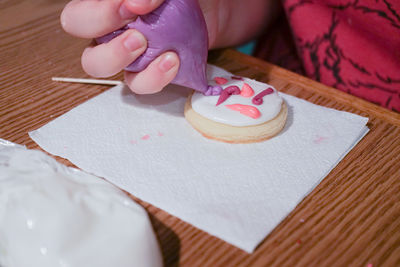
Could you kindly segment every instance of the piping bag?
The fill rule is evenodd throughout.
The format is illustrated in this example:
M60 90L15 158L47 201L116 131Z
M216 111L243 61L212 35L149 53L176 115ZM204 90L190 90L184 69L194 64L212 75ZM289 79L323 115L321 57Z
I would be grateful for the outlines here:
M157 9L147 15L138 16L136 20L128 24L124 27L118 30L96 39L97 43L104 43L109 41L129 29L136 29L142 33L146 38L148 42L147 50L138 58L124 69L127 71L134 72L139 72L143 70L157 57L167 51L173 51L177 53L180 59L180 67L176 76L172 83L178 85L191 88L206 95L219 95L223 89L218 86L208 86L206 74L208 49L208 35L206 23L204 17L197 0L166 0Z

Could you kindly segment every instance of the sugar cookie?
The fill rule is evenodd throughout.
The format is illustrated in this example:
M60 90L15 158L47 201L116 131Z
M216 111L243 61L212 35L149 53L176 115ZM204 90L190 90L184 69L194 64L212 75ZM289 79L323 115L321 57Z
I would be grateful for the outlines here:
M288 109L286 104L273 86L246 78L225 75L227 76L209 77L209 82L211 86L221 86L223 90L219 96L206 96L198 92L194 92L190 94L186 102L184 112L186 120L198 131L204 136L208 138L230 143L248 143L264 141L276 135L284 128L288 112Z

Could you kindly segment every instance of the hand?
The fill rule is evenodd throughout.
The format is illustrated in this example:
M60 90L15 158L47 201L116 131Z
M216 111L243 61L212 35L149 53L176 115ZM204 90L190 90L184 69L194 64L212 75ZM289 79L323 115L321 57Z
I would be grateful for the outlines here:
M145 14L154 11L164 0L140 1L149 3L140 4L138 0L134 1L122 0L73 0L66 5L61 15L61 23L65 31L75 36L83 38L96 38L118 29L132 21L139 15ZM86 48L83 53L81 60L83 69L91 76L104 78L114 75L118 73L135 60L146 50L147 42L144 36L138 31L132 29L125 32L107 43ZM134 92L144 94L155 93L161 90L175 78L179 68L179 58L174 52L167 52L156 58L144 71L137 73L125 72L125 80L127 84Z
M224 47L238 44L252 38L269 22L276 12L277 0L199 0L202 9L207 23L210 48ZM83 38L96 38L116 30L136 19L137 15L147 14L157 8L165 0L73 0L64 7L61 17L61 23L65 31L75 36ZM146 50L147 42L144 36L138 31L130 29L107 43L86 48L82 56L82 67L90 75L96 77L107 77L112 76L122 70L141 55ZM125 81L132 91L143 94L155 93L161 90L176 77L179 67L179 58L174 52L166 52L158 57L144 70L138 73L125 72Z

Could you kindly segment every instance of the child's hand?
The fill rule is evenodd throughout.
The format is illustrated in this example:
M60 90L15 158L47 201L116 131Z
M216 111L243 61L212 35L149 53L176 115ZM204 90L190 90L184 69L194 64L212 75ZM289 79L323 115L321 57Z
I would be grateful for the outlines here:
M208 29L210 48L223 47L237 44L250 39L260 32L276 13L278 0L198 0L204 14ZM83 38L97 38L116 30L136 19L137 15L147 14L162 4L164 0L72 0L64 9L61 16L61 22L65 31L75 36ZM146 50L147 42L144 36L138 31L130 29L107 43L89 47L84 50L82 57L82 66L87 73L95 77L108 77L117 73L134 61ZM144 70L138 73L125 72L125 82L136 93L148 94L160 91L176 77L179 67L179 59L175 52L166 52L158 57Z
M122 27L135 19L137 15L147 14L157 8L164 0L157 0L148 1L138 0L134 1L122 0L72 0L64 9L61 16L61 22L65 31L75 36L83 38L97 38ZM146 49L147 45L146 39L140 32L130 29L107 43L95 46L88 47L84 51L81 59L83 68L89 75L96 77L108 77L116 74L138 58ZM153 61L146 69L138 73L125 72L125 80L129 87L136 93L154 93L159 91L174 79L179 69L179 58L174 52L166 52Z

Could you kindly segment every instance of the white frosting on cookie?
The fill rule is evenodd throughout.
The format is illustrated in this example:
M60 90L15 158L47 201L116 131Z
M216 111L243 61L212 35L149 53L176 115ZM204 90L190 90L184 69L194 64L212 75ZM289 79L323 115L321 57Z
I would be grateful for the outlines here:
M2 146L0 141L0 266L5 267L39 266L44 267L76 267L93 266L100 267L117 266L121 267L136 266L162 266L162 257L149 219L145 210L117 188L104 180L71 168L63 166L42 152L27 150L19 146L13 147Z
M232 95L224 102L216 107L219 96L205 96L201 93L195 92L192 97L192 109L199 114L211 120L221 123L233 126L248 126L261 124L271 120L277 116L280 112L283 100L274 87L270 85L246 78L242 80L232 79L232 75L226 75L222 76L218 76L228 80L227 84L221 85L223 89L233 85L238 86L241 90L245 82L249 84L254 91L254 95L251 97L244 97L240 95ZM255 119L242 114L226 107L226 105L231 105L236 104L249 105L255 107L260 111L261 115L260 117ZM252 103L253 97L268 88L272 88L274 92L263 97L263 103L260 105L256 105ZM208 77L213 80L209 80L209 85L213 86L217 85L214 80L215 76Z

